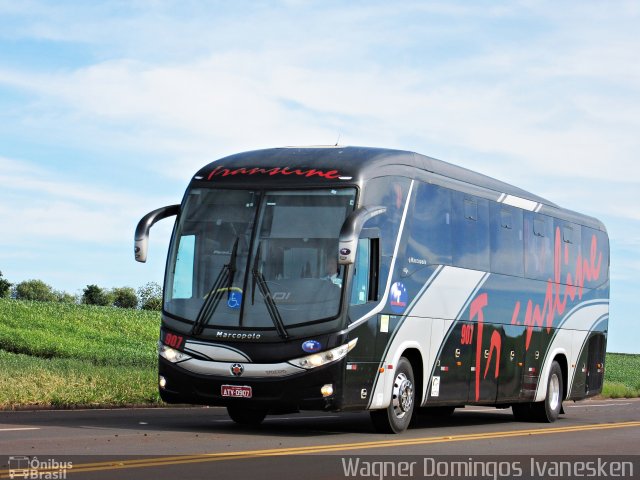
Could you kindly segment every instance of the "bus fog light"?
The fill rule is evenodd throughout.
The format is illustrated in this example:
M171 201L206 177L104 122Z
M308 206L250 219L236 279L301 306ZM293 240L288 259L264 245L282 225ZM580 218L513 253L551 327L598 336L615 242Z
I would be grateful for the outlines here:
M159 377L159 387L162 389L166 388L167 382L166 378L161 375Z
M326 384L321 387L321 393L323 397L328 397L332 395L333 395L334 391L333 386L332 384Z

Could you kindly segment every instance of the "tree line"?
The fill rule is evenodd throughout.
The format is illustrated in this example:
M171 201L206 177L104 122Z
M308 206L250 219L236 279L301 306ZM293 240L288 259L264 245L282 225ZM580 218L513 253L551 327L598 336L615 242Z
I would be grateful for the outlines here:
M94 284L85 286L82 295L74 295L64 291L55 290L43 281L35 279L23 281L14 285L4 278L0 270L0 298L10 298L22 300L105 306L111 306L121 308L138 308L146 310L162 310L162 288L157 282L150 282L136 289L129 287L121 287L110 289L102 288Z

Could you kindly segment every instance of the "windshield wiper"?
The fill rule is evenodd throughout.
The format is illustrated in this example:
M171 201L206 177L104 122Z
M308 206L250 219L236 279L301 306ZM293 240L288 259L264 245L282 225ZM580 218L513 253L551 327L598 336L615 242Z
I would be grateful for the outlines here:
M261 241L258 245L256 256L252 270L253 281L252 286L252 304L255 304L255 289L256 283L264 299L267 310L279 336L284 339L288 339L289 336L277 306L273 299L264 275L259 270L261 246Z
M211 317L217 308L224 294L224 290L223 286L226 281L226 289L228 298L230 296L234 278L237 268L236 267L237 252L239 239L237 236L230 257L229 262L222 267L217 277L209 291L204 302L197 315L191 331L191 335L200 335L203 331L205 325Z

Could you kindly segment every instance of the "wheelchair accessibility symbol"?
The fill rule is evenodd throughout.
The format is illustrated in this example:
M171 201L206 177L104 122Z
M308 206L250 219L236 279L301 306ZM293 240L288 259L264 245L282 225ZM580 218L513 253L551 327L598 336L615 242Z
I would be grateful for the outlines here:
M242 301L242 293L235 291L231 291L229 294L227 301L227 306L232 309L239 309L241 305Z

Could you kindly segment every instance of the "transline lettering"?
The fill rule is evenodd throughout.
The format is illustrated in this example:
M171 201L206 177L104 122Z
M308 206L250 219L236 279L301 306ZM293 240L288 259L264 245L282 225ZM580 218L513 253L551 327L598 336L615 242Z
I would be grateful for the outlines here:
M277 176L275 175L286 176L294 175L308 178L313 177L318 177L332 180L339 179L341 175L338 170L329 170L325 171L316 169L292 169L288 167L260 168L259 167L249 168L242 168L232 169L221 166L217 166L206 178L211 181L214 177L224 177L240 175L248 175L246 176L260 175Z

